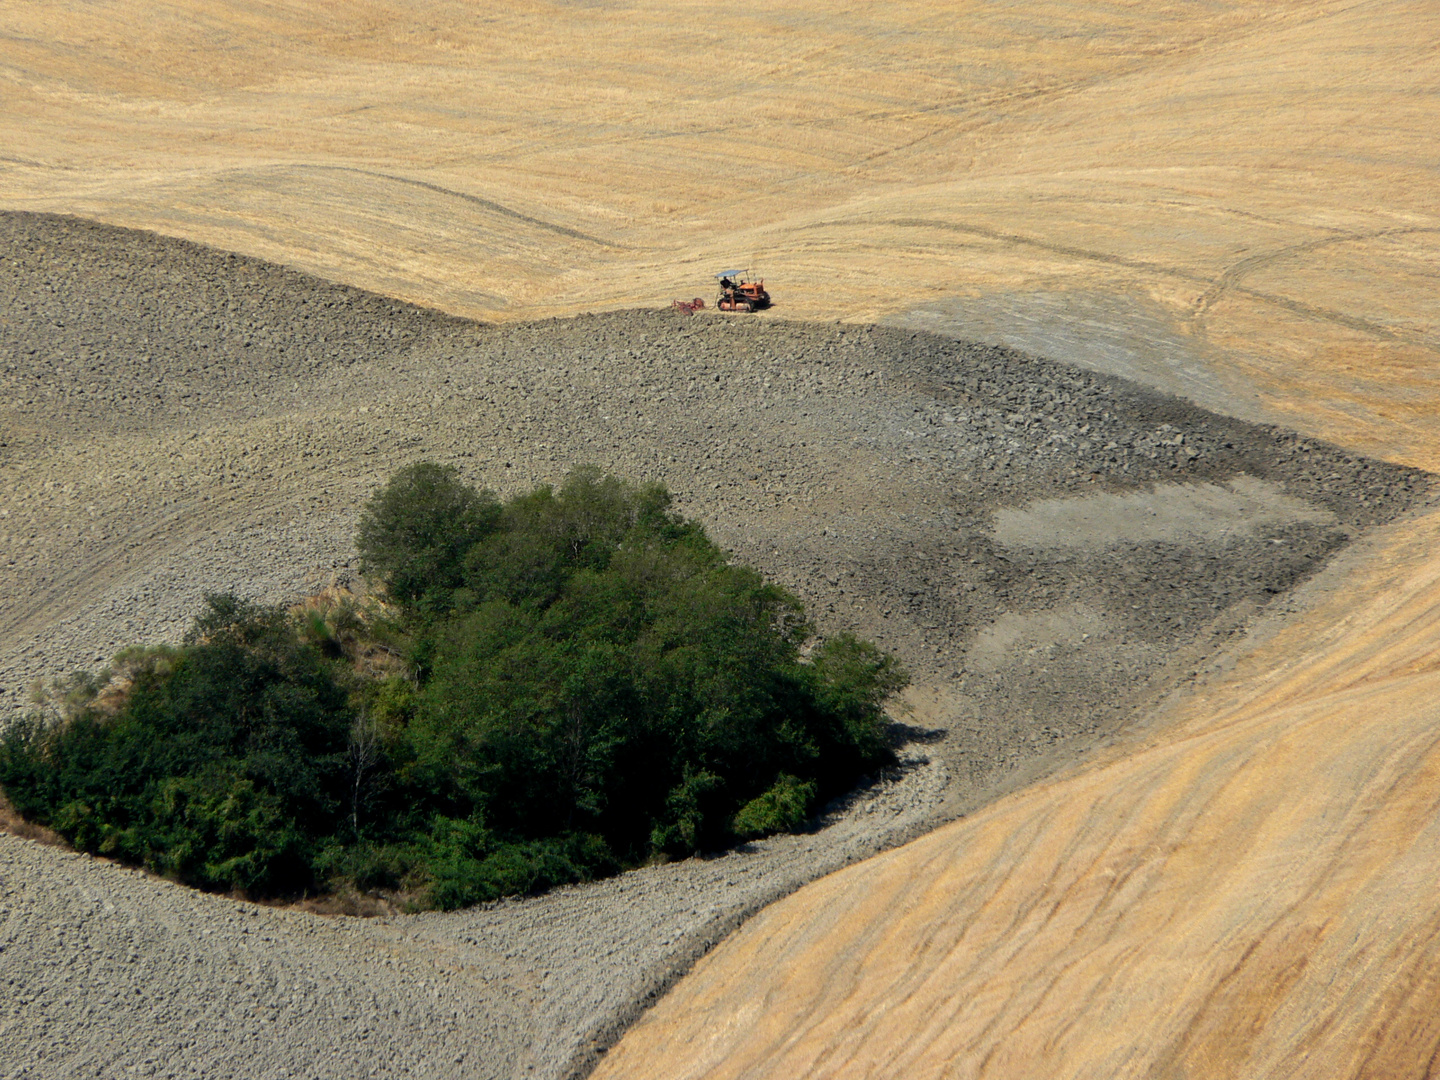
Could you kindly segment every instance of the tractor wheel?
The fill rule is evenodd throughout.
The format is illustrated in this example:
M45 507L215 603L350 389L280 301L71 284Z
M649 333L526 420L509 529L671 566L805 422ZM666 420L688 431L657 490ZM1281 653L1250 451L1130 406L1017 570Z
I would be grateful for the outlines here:
M742 310L747 313L751 313L755 310L753 302L747 299L739 305L740 310Z

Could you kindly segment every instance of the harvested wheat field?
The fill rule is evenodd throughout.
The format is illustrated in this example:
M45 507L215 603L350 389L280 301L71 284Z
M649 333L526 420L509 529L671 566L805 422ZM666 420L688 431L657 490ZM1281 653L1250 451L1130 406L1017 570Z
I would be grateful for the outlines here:
M1429 3L813 5L715 15L714 6L208 3L61 2L0 11L0 704L13 714L31 681L98 664L125 643L174 640L207 590L233 589L271 601L354 580L352 529L362 499L400 463L433 457L502 492L557 478L579 461L666 483L721 542L801 595L823 630L855 629L897 652L916 675L896 726L902 767L830 809L814 831L535 898L442 915L330 918L205 895L14 835L0 835L0 1076L332 1076L1429 1076L1440 1043L1434 978L1440 564L1430 471L1440 470L1440 179L1440 15ZM766 277L778 307L749 319L655 309L713 291L711 272L744 264Z

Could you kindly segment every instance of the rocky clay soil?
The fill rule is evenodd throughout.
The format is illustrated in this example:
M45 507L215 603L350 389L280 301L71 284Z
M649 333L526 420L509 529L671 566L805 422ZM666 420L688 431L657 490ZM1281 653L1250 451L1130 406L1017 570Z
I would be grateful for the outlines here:
M1212 413L1120 380L1009 350L899 329L643 310L516 325L480 325L181 241L61 217L0 213L0 714L23 710L31 682L102 663L123 644L177 639L207 591L281 601L354 576L351 536L359 504L398 466L421 457L457 464L468 478L508 494L587 462L667 486L725 547L799 593L821 633L853 629L901 655L917 683L896 712L903 766L834 808L815 831L536 898L443 915L329 919L206 896L102 862L0 834L0 1076L568 1076L584 1072L633 1015L746 914L821 874L897 842L1087 751L1214 662L1264 605L1311 575L1346 541L1428 497L1428 476Z

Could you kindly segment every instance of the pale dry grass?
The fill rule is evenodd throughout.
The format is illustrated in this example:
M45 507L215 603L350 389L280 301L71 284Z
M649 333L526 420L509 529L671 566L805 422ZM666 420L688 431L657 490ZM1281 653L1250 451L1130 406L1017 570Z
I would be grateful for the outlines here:
M1 789L0 792L0 830L14 836L44 844L68 849L69 846L59 834L47 828L28 821L19 814Z

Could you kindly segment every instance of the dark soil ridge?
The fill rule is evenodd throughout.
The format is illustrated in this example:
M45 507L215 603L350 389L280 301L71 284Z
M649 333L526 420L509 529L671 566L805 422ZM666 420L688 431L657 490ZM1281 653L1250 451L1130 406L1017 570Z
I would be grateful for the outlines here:
M123 644L176 638L206 591L229 589L275 601L352 574L350 538L359 502L398 465L423 456L447 462L503 493L558 477L580 461L666 484L722 544L799 593L823 632L852 629L898 652L916 675L907 770L862 794L821 831L537 899L446 916L374 920L345 931L341 953L297 913L264 913L277 952L264 963L331 973L271 998L246 983L200 980L232 1016L254 1007L280 1018L260 1042L223 1029L171 1048L174 1076L329 1070L387 1075L566 1075L582 1073L651 999L750 912L821 874L901 840L1077 755L1135 720L1159 697L1203 673L1262 606L1312 575L1349 539L1404 512L1430 492L1428 475L1213 413L1122 380L1017 352L903 330L640 310L511 325L483 325L175 239L51 215L0 212L0 711L19 709L29 681L98 663ZM58 882L84 879L147 925L178 893L112 869L0 837L0 863L20 892L0 914L0 973L46 984L59 972L109 974L110 930L55 897ZM1118 541L1086 546L1061 535L1009 549L995 541L996 512L1100 492L1130 498L1086 503L1120 515ZM1241 481L1261 493L1261 515L1222 530L1157 532L1152 523L1175 500L1228 498ZM129 1025L110 1018L124 1045L112 1061L141 1061L169 1039L165 994ZM435 994L464 1024L414 1013L413 986L374 964L396 950L432 972ZM408 1043L392 1054L345 1034L393 1004ZM52 1046L87 1046L84 994L78 1005L46 1007ZM200 924L166 922L173 937L236 924L222 899L196 897L182 905ZM369 1006L326 1020L316 1002L362 972ZM195 979L154 957L147 987ZM69 949L31 930L77 920ZM240 946L219 933L204 946L233 959ZM25 1036L10 1005L0 1007L0 1029ZM1151 523L1126 540L1132 513Z

